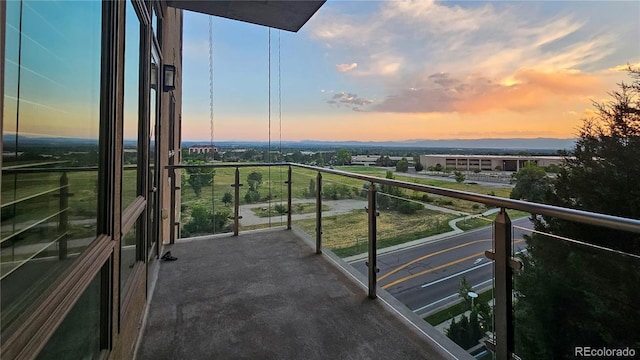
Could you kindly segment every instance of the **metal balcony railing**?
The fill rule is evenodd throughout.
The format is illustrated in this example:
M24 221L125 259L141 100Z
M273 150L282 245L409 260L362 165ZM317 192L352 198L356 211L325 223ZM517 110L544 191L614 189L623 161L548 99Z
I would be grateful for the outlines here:
M175 227L181 224L176 219L175 195L178 188L175 181L178 170L193 168L235 168L234 187L233 234L238 235L240 217L239 213L240 195L240 168L253 167L287 167L287 214L286 227L291 230L292 190L292 169L296 168L316 171L315 184L316 228L315 226L316 253L322 253L322 206L323 174L331 174L364 181L369 183L367 193L368 255L368 296L376 299L377 281L377 208L376 197L377 187L385 185L485 204L489 206L498 207L499 211L493 223L493 251L488 251L484 254L493 261L495 290L494 317L495 340L491 341L486 345L495 353L497 359L505 359L518 358L514 353L514 331L512 283L514 273L521 265L511 254L513 226L507 213L509 209L522 211L532 214L547 216L574 222L616 230L640 234L640 220L631 219L554 206L430 186L331 169L293 163L245 163L235 164L176 165L167 167L172 181L172 190L171 229L170 241L174 244L176 237ZM602 251L620 254L640 259L638 255L624 253L620 251L571 239L558 238L558 241L566 241Z

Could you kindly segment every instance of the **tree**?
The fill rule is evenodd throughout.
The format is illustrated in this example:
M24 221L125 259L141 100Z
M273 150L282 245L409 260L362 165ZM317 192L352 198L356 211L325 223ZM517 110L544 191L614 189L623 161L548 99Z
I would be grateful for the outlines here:
M215 173L214 169L210 168L187 168L185 172L189 175L187 181L195 193L196 197L200 197L202 187L208 186L212 184ZM191 165L195 165L204 164L204 161L189 161L188 164Z
M343 149L339 149L336 153L336 159L337 165L347 165L351 163L351 159L352 155L350 151L348 149L342 148Z
M441 164L437 163L434 168L434 170L439 172L443 170L443 168Z
M465 277L464 276L460 279L459 288L459 295L465 302L468 306L468 309L472 309L471 304L472 306L472 301L470 295L469 297L469 292L471 292L472 288Z
M417 172L423 171L424 167L420 161L420 160L419 156L415 156L417 157L414 157L414 167Z
M224 206L229 206L233 201L233 197L231 193L227 191L223 196L222 198L222 202L226 205Z
M250 189L253 190L257 190L258 188L262 183L262 174L258 172L254 171L250 173L249 173L247 177L247 181Z
M458 183L462 183L464 182L466 178L464 174L463 174L459 171L455 171L454 173L456 182Z
M375 162L376 166L384 167L388 167L393 166L393 162L390 158L389 156L380 156Z
M574 357L573 348L579 344L588 344L593 348L639 348L640 292L636 289L640 279L637 259L594 250L584 246L570 245L566 242L535 233L527 239L528 252L521 256L524 266L515 279L516 298L515 311L516 323L527 325L515 327L516 353L525 359L569 359ZM633 218L640 218L640 162L636 161L640 150L640 74L638 70L630 70L632 84L621 83L618 90L610 93L611 101L595 104L595 117L584 119L572 157L565 158L557 176L546 195L549 204ZM640 254L640 240L639 235L582 224L578 224L550 217L544 217L535 222L535 230L633 254Z
M545 202L545 198L550 186L549 179L544 169L532 162L528 162L518 172L512 175L512 181L515 185L510 194L510 198L515 199L523 199L528 201L541 203Z
M408 161L407 159L403 157L400 161L397 162L396 167L396 171L399 172L407 172L408 170Z

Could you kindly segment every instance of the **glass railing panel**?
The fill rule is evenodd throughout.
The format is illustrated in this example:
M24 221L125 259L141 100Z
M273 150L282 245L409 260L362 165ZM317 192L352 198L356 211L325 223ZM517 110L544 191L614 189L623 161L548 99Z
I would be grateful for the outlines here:
M288 167L284 166L257 166L255 167L244 167L240 168L241 175L240 180L242 185L240 193L240 215L242 216L240 230L248 230L272 227L277 226L286 225L287 197L287 188L286 184Z
M433 195L380 184L377 199L380 213L377 230L378 258L378 284L414 312L473 355L483 356L485 350L483 342L487 337L488 328L492 323L490 306L493 295L492 288L493 282L492 263L485 255L485 251L492 249L493 230L492 225L496 210L486 208L483 204L471 203L468 208L476 210L479 214L470 214L461 209L434 205ZM443 202L450 198L440 196Z
M640 279L640 237L636 234L542 217L539 222L527 229L533 234L525 237L527 246L526 251L518 250L518 246L514 244L514 250L523 263L523 269L514 276L514 314L515 354L522 359L570 359L582 357L607 358L635 358L640 350L639 329L637 319L640 319L640 292L636 289ZM586 244L594 244L608 249L599 248Z
M181 202L180 237L184 238L230 232L232 232L233 196L229 199L226 193L233 194L234 173L235 169L231 168L214 168L202 167L198 168L181 169Z
M366 256L368 240L367 214L365 209L367 205L366 191L363 187L363 181L330 174L322 174L322 247L349 261ZM315 196L317 172L303 169L294 169L294 185L296 181L301 185L294 187L294 194L297 198L292 206L292 220L294 225L307 233L311 238L315 239L316 233L316 209Z

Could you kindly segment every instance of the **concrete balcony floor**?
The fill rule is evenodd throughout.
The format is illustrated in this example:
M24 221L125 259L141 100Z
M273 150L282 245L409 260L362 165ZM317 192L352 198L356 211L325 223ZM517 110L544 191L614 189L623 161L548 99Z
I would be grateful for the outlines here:
M151 301L141 344L136 355L138 359L427 359L445 359L469 356L457 347L450 352L434 342L389 308L382 299L370 300L366 294L366 290L345 272L336 266L331 255L316 255L310 245L290 230L278 228L270 230L245 233L237 237L227 236L182 241L167 247L178 261L161 261L158 278Z

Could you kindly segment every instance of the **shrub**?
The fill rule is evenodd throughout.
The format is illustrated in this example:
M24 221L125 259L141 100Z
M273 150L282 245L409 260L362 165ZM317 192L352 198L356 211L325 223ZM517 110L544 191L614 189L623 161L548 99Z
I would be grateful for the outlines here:
M219 211L214 214L207 208L201 205L195 205L191 207L191 219L182 229L181 237L187 237L198 234L206 234L219 233L228 230L227 223L229 214L227 212Z
M274 209L277 213L281 215L286 214L287 210L286 206L280 204L276 204L274 207Z
M420 210L424 208L424 205L415 202L409 201L402 201L397 207L398 212L399 212L403 214L413 214Z

